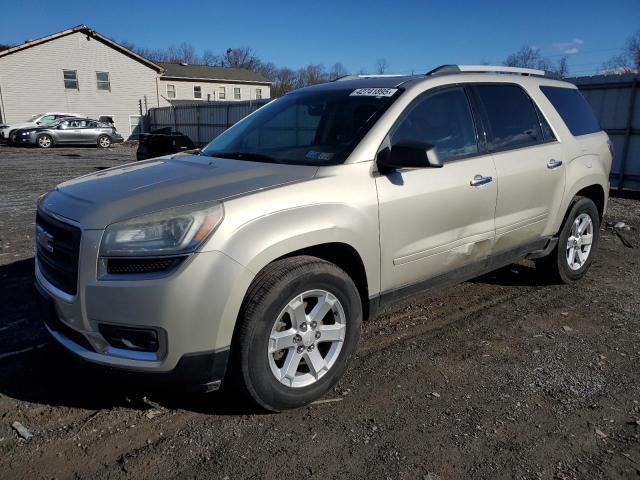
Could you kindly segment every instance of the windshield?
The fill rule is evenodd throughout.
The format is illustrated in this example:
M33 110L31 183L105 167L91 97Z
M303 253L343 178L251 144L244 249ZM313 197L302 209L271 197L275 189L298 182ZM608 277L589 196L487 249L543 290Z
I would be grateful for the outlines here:
M399 90L390 88L372 89L350 89L343 90L313 91L289 94L266 105L219 136L203 149L202 155L257 161L318 166L342 164L364 135L399 94Z

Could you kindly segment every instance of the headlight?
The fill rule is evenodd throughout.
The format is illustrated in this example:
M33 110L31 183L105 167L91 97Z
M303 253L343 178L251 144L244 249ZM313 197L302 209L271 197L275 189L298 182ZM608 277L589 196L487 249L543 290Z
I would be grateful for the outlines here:
M222 221L224 214L223 204L219 203L205 205L198 204L164 210L113 224L108 226L103 236L100 249L100 256L147 256L172 255L193 252L216 228Z

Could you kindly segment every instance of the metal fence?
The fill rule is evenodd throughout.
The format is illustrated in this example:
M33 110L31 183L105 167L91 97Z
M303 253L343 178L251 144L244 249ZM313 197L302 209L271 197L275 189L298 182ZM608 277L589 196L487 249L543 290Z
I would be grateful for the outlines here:
M568 80L576 84L590 103L602 126L614 143L615 153L611 174L612 188L619 189L640 190L640 102L638 92L640 74L615 75L573 78ZM148 128L153 129L171 127L189 136L196 145L204 145L250 113L270 101L269 99L260 100L231 102L204 102L149 109L148 117Z
M153 130L161 128L170 127L188 136L197 146L201 146L209 142L235 123L270 101L270 99L228 102L201 102L167 107L151 108L148 113L148 129Z
M640 74L625 74L574 78L570 80L577 85L591 105L603 129L607 132L614 144L615 152L611 175L611 183L612 189L624 190L640 190L640 103L638 92L640 80Z

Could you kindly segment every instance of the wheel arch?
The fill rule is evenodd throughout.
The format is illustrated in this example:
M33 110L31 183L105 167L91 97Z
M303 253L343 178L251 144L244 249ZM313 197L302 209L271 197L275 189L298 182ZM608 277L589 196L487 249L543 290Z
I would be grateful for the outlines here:
M360 296L363 312L363 318L367 319L370 313L369 302L369 287L365 267L362 258L356 249L348 244L340 242L330 242L310 246L293 251L274 260L275 261L285 258L300 256L311 256L319 258L334 264L346 272L356 285Z

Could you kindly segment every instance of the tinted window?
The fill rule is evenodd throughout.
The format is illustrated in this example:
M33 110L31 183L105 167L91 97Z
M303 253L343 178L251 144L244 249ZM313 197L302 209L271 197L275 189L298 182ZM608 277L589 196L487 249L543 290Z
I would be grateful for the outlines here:
M435 146L440 157L444 161L470 155L478 152L475 130L467 98L462 88L453 88L432 93L412 108L409 113L401 122L391 136L391 144L393 145L406 140L424 142Z
M396 89L385 88L373 89L354 89L346 83L343 89L310 90L286 95L263 106L256 113L246 117L217 137L203 150L203 154L228 158L312 165L330 165L342 163L378 118L401 93Z
M578 90L569 88L542 86L541 90L553 105L573 135L576 136L588 134L600 131L601 128L589 104Z
M531 100L524 90L514 85L480 85L475 88L480 103L483 108L488 146L491 150L499 150L522 147L543 142L543 138L539 120Z

